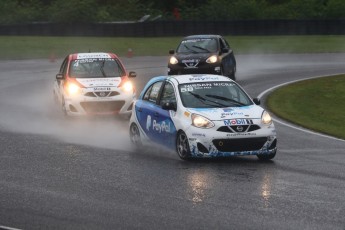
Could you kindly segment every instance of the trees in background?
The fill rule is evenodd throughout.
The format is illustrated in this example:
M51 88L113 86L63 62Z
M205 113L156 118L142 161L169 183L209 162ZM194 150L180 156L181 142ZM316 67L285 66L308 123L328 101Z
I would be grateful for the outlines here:
M173 19L192 20L227 20L250 19L334 19L345 18L345 0L163 0L59 0L0 0L0 24L7 24L41 22L102 22L125 21L135 21L146 15L152 15L148 20L155 18L165 19L169 20Z

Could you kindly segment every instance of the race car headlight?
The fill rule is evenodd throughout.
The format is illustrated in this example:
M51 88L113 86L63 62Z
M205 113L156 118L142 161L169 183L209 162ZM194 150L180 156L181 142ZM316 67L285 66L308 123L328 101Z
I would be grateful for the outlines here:
M77 84L70 82L67 83L67 88L66 88L68 95L75 95L79 93L80 93L81 88L77 85Z
M170 64L174 65L178 63L178 61L176 57L172 56L169 61L170 63Z
M134 86L133 88L133 84L129 81L126 81L121 87L122 90L126 92L133 92Z
M272 123L272 119L268 112L264 111L261 118L263 124L268 125L270 125Z
M209 57L206 61L208 63L216 63L218 59L219 58L215 55L213 55Z
M214 123L208 119L200 115L196 114L192 114L191 117L192 121L192 125L199 128L210 128L214 127Z

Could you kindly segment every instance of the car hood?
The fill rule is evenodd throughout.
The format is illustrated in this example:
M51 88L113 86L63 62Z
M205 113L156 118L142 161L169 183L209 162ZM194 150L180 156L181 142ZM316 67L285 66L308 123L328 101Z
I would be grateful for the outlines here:
M117 87L121 82L121 77L116 77L114 78L76 78L76 81L82 85L84 87L93 87L97 86L112 87Z
M264 110L264 109L259 106L255 105L251 105L249 106L238 107L218 108L192 108L194 109L189 108L188 111L191 113L195 113L203 116L211 120L220 120L237 119L242 118L247 119L245 118L256 119L261 119L261 116Z
M187 53L189 54L185 53L176 53L175 56L177 59L182 60L195 60L195 59L199 61L202 61L217 53Z

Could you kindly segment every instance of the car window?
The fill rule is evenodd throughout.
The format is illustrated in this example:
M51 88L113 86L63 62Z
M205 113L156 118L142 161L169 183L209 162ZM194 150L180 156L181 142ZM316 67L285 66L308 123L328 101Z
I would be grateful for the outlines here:
M163 82L161 81L162 82L157 82L155 83L151 86L149 88L145 93L143 99L144 100L146 100L153 103L156 103L157 101L161 86Z
M214 108L237 107L245 106L253 104L252 102L245 92L235 83L231 82L204 82L202 83L193 83L183 84L179 85L179 89L183 105L188 108Z
M229 48L230 50L230 45L228 43L225 39L221 38L220 40L224 48Z
M176 98L174 88L172 84L167 82L164 86L162 93L162 95L160 101L160 102L161 107L164 103L171 102L176 104Z
M183 40L180 44L177 49L177 53L202 53L217 52L218 48L218 44L216 39L212 38L200 38L196 39L191 39Z
M77 59L72 61L70 67L70 75L71 77L80 78L97 78L116 77L120 77L124 75L124 71L119 63L116 59L110 58L88 58L86 59Z
M63 74L65 77L65 75L67 71L67 69L68 57L66 57L63 62L60 68L59 73Z

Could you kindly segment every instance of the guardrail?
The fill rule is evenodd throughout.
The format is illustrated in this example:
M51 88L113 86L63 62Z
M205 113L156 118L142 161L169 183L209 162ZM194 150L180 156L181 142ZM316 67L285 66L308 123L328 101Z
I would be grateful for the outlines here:
M0 25L0 35L9 35L48 36L86 36L131 37L144 37L167 36L183 36L193 34L210 34L233 35L341 35L345 34L345 20L243 20L221 21L180 21L156 21L125 23L101 23L79 24L36 23L12 25Z

